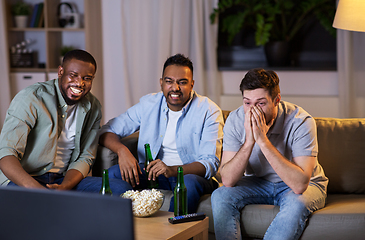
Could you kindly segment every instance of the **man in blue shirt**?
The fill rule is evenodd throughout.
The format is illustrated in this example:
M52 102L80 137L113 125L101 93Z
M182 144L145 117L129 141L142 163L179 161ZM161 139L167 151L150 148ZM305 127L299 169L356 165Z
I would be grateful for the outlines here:
M217 183L211 179L217 172L220 160L223 132L223 117L220 108L208 98L199 95L194 91L193 68L192 62L182 54L177 54L167 59L163 68L163 73L160 83L162 92L150 94L141 98L139 103L133 106L124 113L113 119L101 128L99 143L118 154L118 165L114 166L109 169L110 178L121 178L135 188L146 188L146 182L143 166L145 159L144 144L149 143L151 147L152 156L154 160L146 169L149 173L148 179L158 179L160 189L173 190L176 184L177 170L178 166L183 166L185 183L188 193L188 212L195 212L200 198L204 194L210 193L217 187ZM134 158L132 154L118 139L127 136L139 130L138 151L138 161ZM174 211L172 198L169 211Z

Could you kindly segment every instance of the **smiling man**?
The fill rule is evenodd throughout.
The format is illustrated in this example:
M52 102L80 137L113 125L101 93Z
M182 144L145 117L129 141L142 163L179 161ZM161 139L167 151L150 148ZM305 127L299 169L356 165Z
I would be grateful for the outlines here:
M101 178L86 177L91 169L95 157L101 117L101 106L99 102L90 92L96 69L96 61L90 54L82 50L73 50L66 54L58 71L58 79L38 83L26 88L18 93L11 102L0 137L0 184L11 186L15 185L30 188L46 188L62 190L68 190L73 189L81 191L99 192L101 185ZM119 193L121 181L116 180L111 182L112 192Z
M181 53L167 59L164 65L162 77L160 83L162 92L147 95L141 98L139 103L135 105L119 116L109 121L101 130L100 143L118 154L118 164L109 169L109 177L122 179L136 189L147 188L144 168L145 156L144 144L149 143L151 147L152 156L155 160L146 168L149 173L148 179L158 179L160 189L173 190L176 183L178 166L183 166L184 174L184 179L188 194L188 212L195 212L200 198L203 194L210 193L217 187L217 183L210 178L216 174L219 165L222 143L223 131L223 119L221 109L208 98L198 95L193 89L194 84L193 75L193 63ZM138 151L138 160L134 158L132 154L118 139L127 136L139 130ZM169 211L174 211L174 202L172 198Z
M288 240L299 239L306 225L306 221L312 212L323 207L325 203L328 180L325 176L322 168L317 160L318 147L315 121L308 113L298 106L281 100L278 75L274 72L261 69L254 69L249 71L241 81L240 87L243 97L243 106L231 112L227 119L224 129L224 139L222 161L220 172L224 186L214 191L212 195L212 205L216 239L241 239L241 211L247 204L263 204L280 206L280 210L266 232L264 239L273 239Z

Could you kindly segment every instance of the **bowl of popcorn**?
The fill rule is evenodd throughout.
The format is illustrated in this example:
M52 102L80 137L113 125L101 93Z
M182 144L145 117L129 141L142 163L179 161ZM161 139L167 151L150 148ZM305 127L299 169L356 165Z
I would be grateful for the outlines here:
M161 191L154 189L147 189L149 190L144 190L140 191L136 190L130 190L121 195L121 197L131 199L132 203L133 215L137 217L147 217L152 215L158 211L161 207L164 201L164 195Z

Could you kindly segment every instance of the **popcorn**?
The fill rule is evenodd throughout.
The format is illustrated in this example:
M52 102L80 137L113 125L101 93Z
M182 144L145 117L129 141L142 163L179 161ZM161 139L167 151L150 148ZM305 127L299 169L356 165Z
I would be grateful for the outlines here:
M144 190L140 191L130 190L121 195L124 198L128 198L132 200L132 202L133 214L138 217L142 217L149 216L156 212L160 209L162 205L164 200L164 196L163 193L155 189L151 189L153 190Z

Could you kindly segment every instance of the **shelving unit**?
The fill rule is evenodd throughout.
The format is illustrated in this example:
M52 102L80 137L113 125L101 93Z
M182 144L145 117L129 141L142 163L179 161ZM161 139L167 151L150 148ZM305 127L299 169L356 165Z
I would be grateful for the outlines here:
M62 45L71 45L76 48L85 50L89 52L98 60L102 58L101 33L101 0L71 0L67 1L51 0L22 0L32 6L42 2L44 3L43 11L44 15L44 27L26 28L15 28L13 18L11 11L11 6L19 0L5 0L8 48L9 49L7 58L10 63L10 47L27 39L31 39L35 42L28 46L36 53L35 59L33 67L11 67L8 72L12 75L19 73L45 73L45 77L44 81L52 79L57 75L58 67L60 63L61 49ZM63 2L67 2L71 4L76 12L79 13L80 23L80 28L63 28L59 26L58 21L58 13L57 15L58 5ZM102 70L101 61L98 61L98 74ZM62 12L68 12L70 11L62 6ZM19 89L11 89L16 93Z

